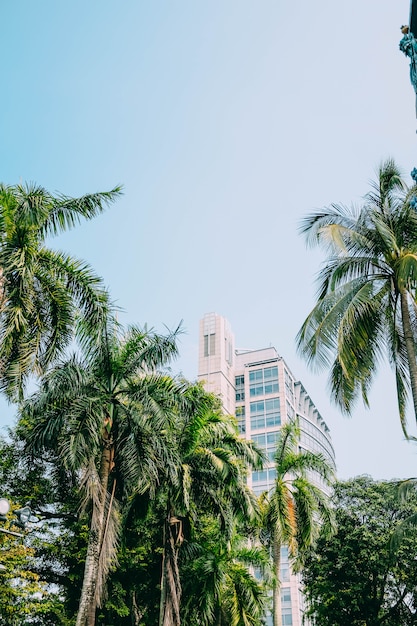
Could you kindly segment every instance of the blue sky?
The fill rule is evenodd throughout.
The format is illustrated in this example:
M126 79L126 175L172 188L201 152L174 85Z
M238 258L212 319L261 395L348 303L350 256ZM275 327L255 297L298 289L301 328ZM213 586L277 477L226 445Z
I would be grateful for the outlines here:
M297 230L301 218L310 211L333 202L359 203L381 160L392 155L407 175L417 163L414 104L407 59L399 52L400 26L408 21L409 0L352 0L342 3L331 0L187 0L143 0L68 2L21 0L1 6L0 54L3 89L0 120L1 180L6 183L33 180L51 190L76 195L124 185L124 197L101 217L55 240L52 244L87 260L104 279L116 303L123 308L122 322L174 327L183 318L186 332L181 340L181 357L173 367L192 379L196 377L198 320L205 312L214 311L226 316L232 324L239 348L255 348L274 345L304 384L332 431L341 478L366 473L382 479L417 474L417 447L403 441L397 413L393 375L383 367L374 387L369 412L359 407L348 420L330 403L325 374L312 374L296 354L294 336L314 303L314 278L320 266L321 254L307 249ZM5 407L0 423L12 423L12 413Z

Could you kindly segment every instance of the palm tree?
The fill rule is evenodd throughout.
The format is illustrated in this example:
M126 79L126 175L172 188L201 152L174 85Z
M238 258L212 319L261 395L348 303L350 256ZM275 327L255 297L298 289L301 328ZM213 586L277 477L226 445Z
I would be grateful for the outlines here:
M193 558L189 560L185 578L185 595L186 601L184 623L190 626L262 626L267 608L267 581L269 581L269 567L270 561L268 551L251 536L252 532L247 533L248 528L235 524L231 533L224 533L219 524L210 516L202 516L198 521L197 546L192 546ZM262 580L258 579L255 574L256 569L262 573Z
M57 452L59 462L69 469L78 473L84 498L82 510L90 510L90 526L83 582L76 626L94 626L96 607L100 605L109 568L114 563L120 528L118 499L155 488L159 473L169 465L169 451L164 445L164 434L182 391L182 385L178 384L169 376L158 371L177 353L176 342L177 331L165 337L133 326L122 337L116 321L109 319L103 328L99 342L84 344L84 357L74 356L58 365L42 379L39 391L26 401L23 413L32 453L51 448Z
M90 219L97 215L120 195L121 190L119 186L109 192L86 195L79 198L51 194L43 188L33 184L11 186L0 184L0 388L10 394L21 393L26 378L31 372L39 373L67 346L72 337L75 316L77 308L93 328L106 317L108 306L108 298L100 280L85 263L73 258L67 254L50 249L45 245L46 239L71 228L83 219Z
M179 562L180 549L187 537L186 528L192 528L201 514L210 512L219 521L225 533L230 532L233 520L253 519L257 512L256 499L246 485L247 469L261 466L263 458L253 445L239 436L235 419L221 413L218 400L198 384L188 387L184 395L185 405L174 423L170 435L170 446L174 453L175 464L162 474L160 481L160 489L164 494L166 503L163 536L160 616L159 626L179 626L181 621L181 586Z
M332 515L327 497L321 488L313 481L319 477L326 485L330 485L333 475L333 469L322 455L299 449L300 429L297 421L289 421L281 427L275 458L276 479L273 491L261 495L261 508L263 512L267 543L271 547L274 573L273 592L273 626L282 626L280 580L281 548L287 545L294 564L300 565L307 550L316 538L321 522L328 528L332 528Z
M319 286L317 303L305 321L297 337L299 351L311 365L331 367L330 382L331 395L344 412L349 414L359 394L368 406L368 391L381 357L386 354L395 371L399 411L402 427L407 437L405 411L408 391L411 387L415 415L417 420L416 303L417 256L417 213L414 207L417 187L408 188L393 160L386 160L379 169L379 180L365 197L365 204L358 210L335 205L310 215L303 221L301 229L307 236L308 243L322 245L330 251L319 279Z

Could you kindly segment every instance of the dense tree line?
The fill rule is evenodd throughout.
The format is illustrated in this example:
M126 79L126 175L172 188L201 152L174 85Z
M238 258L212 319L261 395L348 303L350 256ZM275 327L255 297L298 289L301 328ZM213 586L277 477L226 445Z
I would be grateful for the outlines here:
M322 626L406 626L417 624L417 540L414 527L407 525L410 515L415 515L417 504L417 494L414 488L405 499L401 497L401 485L397 482L375 482L368 477L361 477L335 486L333 499L338 531L331 536L322 536L306 560L303 575L307 600L309 604L308 616L316 624ZM409 527L398 544L394 540L396 535L404 524Z
M408 529L415 521L415 484L409 483L408 500L401 502L399 486L361 479L335 488L332 506L312 477L319 477L328 487L335 477L322 456L303 451L299 445L300 432L296 417L281 428L275 454L276 478L273 490L257 499L247 486L248 472L264 467L265 455L239 435L235 418L223 414L219 400L200 386L173 375L168 368L177 354L178 329L164 335L136 325L125 329L117 322L108 292L90 267L67 254L47 249L46 239L98 214L121 193L119 189L75 199L51 194L38 186L0 187L0 389L18 408L18 424L0 444L0 475L3 493L15 507L30 501L35 515L23 542L14 534L1 533L0 624L7 626L158 626L262 626L269 611L275 626L282 625L279 575L281 546L288 546L293 567L303 568L309 615L318 625L415 624L415 543ZM405 408L409 391L417 413L416 323L417 221L415 187L408 188L391 160L382 165L379 180L358 213L335 205L306 219L302 228L311 241L329 245L330 253L323 271L318 301L299 333L298 346L309 361L331 366L331 394L347 413L359 394L365 399L380 355L385 350L396 374L400 418L407 435ZM1 527L15 533L12 511ZM27 395L28 380L35 386L35 392Z
M317 515L324 513L327 505L306 475L313 468L329 481L332 473L320 456L302 453L298 448L299 428L295 421L283 429L276 460L282 470L274 497L265 496L262 505L247 486L248 472L262 468L266 456L239 435L235 418L223 414L219 400L198 385L174 376L167 369L177 352L177 330L164 336L140 327L121 328L102 282L87 265L65 253L47 249L46 239L98 214L120 194L120 188L76 199L52 194L38 186L0 187L0 388L18 407L18 423L1 444L0 473L3 493L15 506L30 501L35 516L23 544L16 534L12 512L3 525L0 588L0 624L86 626L103 625L216 626L262 626L269 606L269 586L277 590L279 562L270 559L270 550L288 540L294 560L312 542ZM274 593L275 625L280 624L278 593ZM294 492L284 473L294 471ZM29 397L26 390L28 380L37 387ZM283 501L287 509L276 515Z

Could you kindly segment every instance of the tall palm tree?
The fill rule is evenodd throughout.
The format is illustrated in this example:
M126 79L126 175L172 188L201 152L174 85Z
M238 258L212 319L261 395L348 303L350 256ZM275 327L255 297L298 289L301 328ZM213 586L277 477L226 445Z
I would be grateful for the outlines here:
M86 195L78 198L52 194L40 186L30 184L12 186L0 185L0 387L11 394L21 391L28 374L42 371L71 340L76 310L80 311L92 328L104 320L108 307L108 298L100 280L85 263L64 253L53 250L46 246L47 239L71 228L84 219L90 219L97 215L120 195L121 190L119 186L109 192Z
M308 547L312 544L317 536L321 523L327 528L332 528L332 515L327 496L314 480L319 478L328 486L334 476L333 469L322 455L299 449L300 429L297 421L290 421L283 425L280 431L275 456L276 479L272 492L261 495L261 506L263 513L267 541L272 551L274 576L273 589L273 626L282 626L280 580L281 548L287 545L292 560L296 565L301 563Z
M165 494L166 504L163 538L163 556L161 584L160 626L179 626L181 621L181 586L179 562L180 549L187 537L186 529L194 525L200 514L210 512L218 520L225 532L229 532L232 519L251 519L257 514L256 499L246 485L247 469L261 466L263 458L252 444L239 436L234 418L221 414L218 399L205 391L199 384L188 387L185 393L185 405L173 425L170 435L175 464L160 476L160 489Z
M158 371L177 353L176 340L177 331L165 337L133 326L122 336L115 320L109 319L101 333L100 341L85 344L83 357L74 356L57 366L43 378L38 392L28 399L23 410L31 450L35 452L52 448L66 467L79 474L84 500L82 509L90 511L90 526L83 582L76 626L94 626L96 607L100 605L109 568L114 563L120 527L118 499L155 488L159 473L169 465L169 451L164 445L164 434L182 391L182 385L178 384L169 376Z
M364 205L358 210L334 204L305 218L300 229L307 235L308 243L321 245L328 250L328 256L319 277L319 290L316 304L304 323L297 337L299 350L309 363L321 367L330 367L330 388L333 398L343 411L349 413L359 394L368 405L368 391L381 357L386 354L395 371L399 411L402 427L406 435L406 400L410 387L417 420L417 398L416 323L417 237L416 186L408 188L400 175L399 169L391 159L380 166L378 182L373 184L371 192L366 195Z
M185 608L184 625L193 626L262 626L268 603L267 584L269 580L270 560L268 551L258 542L249 539L246 527L235 525L231 533L226 534L210 515L199 519L197 539L198 545L193 547L193 556L186 570L185 583ZM262 572L262 580L256 577L255 570Z

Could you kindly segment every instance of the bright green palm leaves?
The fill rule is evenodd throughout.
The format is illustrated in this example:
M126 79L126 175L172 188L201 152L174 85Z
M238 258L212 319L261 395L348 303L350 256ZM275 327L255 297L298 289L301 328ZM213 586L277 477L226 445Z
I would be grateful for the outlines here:
M92 219L120 195L120 188L115 188L111 192L88 195L77 199L64 196L53 196L43 188L33 185L0 186L0 333L1 387L11 393L21 390L27 375L34 371L38 373L67 346L72 336L76 310L80 310L84 318L92 327L102 322L108 308L108 299L100 280L86 264L63 253L48 249L45 245L46 238L67 230L83 219Z
M177 353L175 333L165 337L133 327L122 336L115 321L108 320L97 340L85 345L83 358L73 357L54 368L41 382L39 392L29 399L24 409L29 438L33 451L54 450L60 463L80 476L85 508L90 511L90 531L77 626L94 625L96 606L100 603L109 568L114 561L120 525L116 495L121 499L136 491L144 492L155 488L159 474L170 466L170 452L164 435L181 401L183 387L168 376L158 371Z
M321 245L328 250L328 257L320 274L317 304L305 321L297 337L299 350L310 364L330 369L330 389L335 402L348 414L359 394L368 405L368 392L379 361L386 355L395 370L399 411L403 429L406 434L405 409L410 387L417 420L416 305L417 253L417 212L410 204L417 188L407 188L394 162L388 159L380 168L378 181L366 197L363 207L358 210L333 205L304 219L301 230L307 237L308 243Z
M273 491L260 497L264 520L264 524L272 551L275 579L273 594L273 604L274 626L282 625L279 578L282 546L287 545L295 563L301 564L307 548L312 544L318 533L320 522L330 529L332 525L332 516L327 497L323 491L323 484L329 486L334 476L333 469L322 455L300 450L300 430L297 422L288 422L281 427L275 458L276 479ZM318 480L323 481L320 486Z
M246 485L247 467L260 467L262 460L254 445L239 437L234 419L221 414L218 399L204 391L200 385L193 385L184 392L184 403L170 432L173 465L162 474L160 480L160 490L166 500L166 510L164 524L163 564L162 568L160 626L179 626L181 619L181 586L179 560L180 549L186 537L184 527L193 528L201 514L213 514L226 535L231 532L237 520L252 519L256 512L256 500Z
M226 534L220 530L220 526L213 518L200 516L197 539L199 546L194 546L193 557L190 561L186 570L184 593L185 599L184 623L188 626L210 626L214 624L221 626L262 626L268 605L265 581L268 577L270 566L269 552L261 546L249 543L248 537L239 533L237 527L230 533ZM263 573L263 581L259 580L255 575L254 567Z

